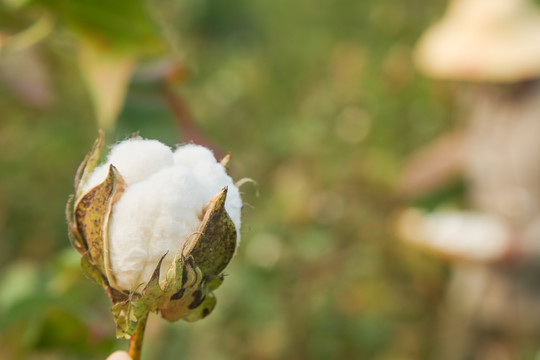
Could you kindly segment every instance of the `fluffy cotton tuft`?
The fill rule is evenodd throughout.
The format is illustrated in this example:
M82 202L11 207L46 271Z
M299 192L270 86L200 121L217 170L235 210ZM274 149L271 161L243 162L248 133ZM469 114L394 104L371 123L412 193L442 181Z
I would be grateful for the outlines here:
M169 147L156 140L146 140L138 138L123 141L114 146L108 156L106 163L96 167L83 187L83 193L104 181L108 173L110 164L113 164L121 174L128 185L136 183L145 179L159 170L167 166L172 166L174 162L172 151Z
M236 228L240 229L240 216L242 203L238 188L234 184L230 176L228 176L224 167L218 163L210 150L202 146L191 144L177 148L173 155L175 166L184 166L190 169L201 184L200 189L204 198L210 198L227 185L228 189L227 200L225 204L225 209L235 224Z
M106 177L109 165L113 164L126 181L128 187L113 208L109 226L109 254L113 273L119 286L125 290L140 291L139 287L147 283L161 257L166 254L162 264L162 269L168 269L178 251L189 237L198 229L203 208L214 195L227 186L228 190L225 208L238 230L240 226L240 215L242 203L238 189L223 167L216 160L211 151L201 146L191 144L179 147L173 153L169 147L155 140L132 139L121 142L112 148L105 164L96 167L83 187L85 191L102 182Z
M187 144L177 148L174 152L173 157L175 165L182 165L192 169L199 164L216 164L216 160L212 152L208 149L203 146L192 144Z

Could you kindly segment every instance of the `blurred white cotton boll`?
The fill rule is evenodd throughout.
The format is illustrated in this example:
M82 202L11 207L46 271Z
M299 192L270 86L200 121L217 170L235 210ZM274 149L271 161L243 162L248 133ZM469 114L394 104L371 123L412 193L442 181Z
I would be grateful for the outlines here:
M433 245L443 250L479 260L483 260L494 259L502 255L507 247L510 236L508 230L502 222L495 217L485 214L469 212L441 212L428 215L426 219L424 231L425 237L433 242Z
M508 248L511 239L509 229L497 218L483 213L456 211L439 211L427 215L416 209L409 209L400 216L397 226L399 235L411 243L433 250L440 254L464 260L483 261L492 261L501 258Z
M163 169L146 180L128 187L118 202L114 205L109 229L111 265L119 286L128 289L134 289L140 284L148 281L157 264L156 260L167 254L162 264L162 269L168 269L178 249L182 247L185 240L197 230L200 223L198 216L205 202L198 189L198 183L189 169L182 167L169 167Z

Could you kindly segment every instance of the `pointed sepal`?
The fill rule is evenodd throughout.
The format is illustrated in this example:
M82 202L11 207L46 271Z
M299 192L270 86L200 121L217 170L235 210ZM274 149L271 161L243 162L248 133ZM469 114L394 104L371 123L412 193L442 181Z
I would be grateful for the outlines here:
M148 305L149 311L154 311L158 309L160 305L164 293L160 285L160 277L161 265L164 259L167 254L164 254L161 258L156 267L149 281L146 285L142 292L142 298Z
M196 234L192 239L186 250L186 255L192 256L197 265L205 275L218 275L223 271L230 261L235 253L237 237L237 232L234 223L225 210L225 204L227 193L226 187L212 198L205 208L204 215L200 226Z
M109 171L108 175L104 182L96 186L83 195L75 204L74 217L75 225L81 241L88 250L89 262L94 265L104 274L109 274L106 270L105 262L109 258L105 254L108 244L105 243L107 223L114 203L119 197L124 190L126 186L121 176L114 166L111 165Z
M99 269L94 265L90 262L89 258L88 253L81 256L81 268L84 275L89 279L101 286L106 286L107 284L106 280L103 277L103 275Z
M90 151L86 156L83 161L80 165L76 173L74 185L77 199L82 195L81 193L80 186L86 182L88 176L92 171L95 167L99 159L100 151L103 144L105 135L103 131L99 130L99 137L95 141Z
M231 154L229 153L220 160L220 164L224 167L227 172L229 169L230 162L231 158Z

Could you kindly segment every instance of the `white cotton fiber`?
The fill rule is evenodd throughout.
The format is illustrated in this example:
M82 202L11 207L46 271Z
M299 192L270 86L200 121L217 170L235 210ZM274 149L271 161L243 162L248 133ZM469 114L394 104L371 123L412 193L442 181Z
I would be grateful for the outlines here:
M242 203L239 191L230 177L226 172L223 166L217 162L212 152L208 149L202 146L193 144L187 144L176 149L173 155L175 164L178 165L183 165L191 169L201 185L200 188L205 198L210 198L224 187L228 186L228 192L225 207L227 212L235 224L236 228L240 229L241 222L240 218ZM238 231L238 240L240 235Z
M168 269L178 250L186 239L199 227L199 221L197 214L204 205L204 201L197 190L197 184L195 179L188 169L180 167L169 167L162 170L145 180L128 187L118 202L114 206L109 228L110 246L113 274L123 274L117 277L118 286L128 289L135 289L139 284L147 282L162 255L168 254L162 264L163 269Z
M173 157L171 149L167 146L156 140L145 140L138 138L122 141L112 148L107 158L106 163L96 168L91 175L83 188L84 192L101 183L106 177L108 173L110 164L113 164L121 174L128 185L136 183L145 179L159 170L164 167L173 165Z
M225 186L228 186L228 191L225 206L226 210L238 229L240 228L240 212L242 205L238 189L234 184L231 178L227 174L224 168L220 164L215 162L213 164L202 162L195 165L192 169L193 173L201 185L201 190L205 198L210 198L218 192Z
M225 208L239 231L240 225L240 215L242 203L238 189L223 167L218 163L210 150L198 145L187 145L177 148L174 153L166 145L154 140L131 139L120 143L113 147L106 163L96 168L83 188L87 190L103 181L107 173L109 164L113 164L129 185L113 208L109 226L109 253L112 270L118 286L125 290L140 291L140 287L147 283L159 260L163 255L167 254L162 264L162 274L167 270L175 256L186 240L196 232L199 226L203 208L222 188L229 187Z
M471 212L462 212L440 211L440 212L428 215L425 219L424 232L425 239L429 239L431 245L450 254L462 255L466 258L471 258L479 260L485 260L494 259L501 255L507 247L509 237L508 230L500 220L490 215Z
M182 165L192 169L198 164L206 163L211 164L215 164L216 160L212 152L208 149L202 146L193 144L187 144L177 148L174 152L173 156L174 158L174 163L177 165Z
M113 164L122 175L128 185L134 184L147 178L162 168L173 165L173 158L172 153L169 147L156 140L129 139L120 143L112 148L108 158L108 162Z

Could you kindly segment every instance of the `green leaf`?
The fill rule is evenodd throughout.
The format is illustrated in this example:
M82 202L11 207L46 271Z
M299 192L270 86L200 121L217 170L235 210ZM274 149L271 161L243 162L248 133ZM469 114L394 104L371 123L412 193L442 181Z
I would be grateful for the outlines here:
M105 0L80 0L76 1L70 0L34 0L33 2L49 10L57 17L58 21L69 29L75 34L103 47L107 48L111 51L122 52L143 53L154 52L161 47L159 36L151 18L148 9L143 0L117 0L113 1Z

